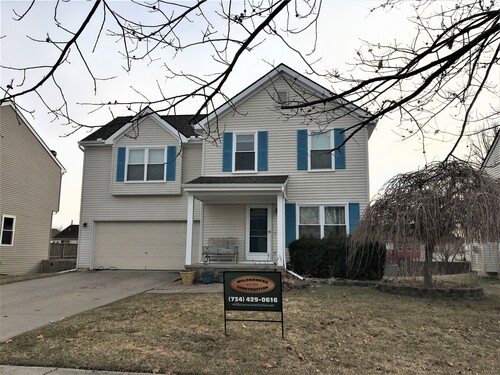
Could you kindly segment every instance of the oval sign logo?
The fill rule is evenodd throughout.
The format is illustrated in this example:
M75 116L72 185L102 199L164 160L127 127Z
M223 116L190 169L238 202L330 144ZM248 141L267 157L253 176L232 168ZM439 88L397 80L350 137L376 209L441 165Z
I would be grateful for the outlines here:
M244 294L261 294L266 293L272 291L275 287L275 283L270 279L265 277L259 276L241 276L232 280L230 284L231 289Z

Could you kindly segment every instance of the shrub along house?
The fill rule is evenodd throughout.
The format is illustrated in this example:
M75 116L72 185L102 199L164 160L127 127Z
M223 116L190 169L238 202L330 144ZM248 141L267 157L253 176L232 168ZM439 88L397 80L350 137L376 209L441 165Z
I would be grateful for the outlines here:
M368 154L368 140L375 126L372 122L359 132L337 152L328 152L344 141L352 126L370 114L352 105L335 103L335 114L325 112L319 115L322 126L307 122L306 118L280 108L283 102L293 103L308 98L320 98L330 94L327 90L286 66L281 64L191 127L188 123L192 116L161 116L147 108L134 118L126 117L117 118L81 141L80 145L84 152L84 162L78 262L78 268L160 269L175 270L187 268L202 268L209 259L209 267L234 268L285 268L285 251L288 243L301 236L323 237L335 233L350 233L369 202ZM217 247L227 251L228 257L204 256L206 247Z

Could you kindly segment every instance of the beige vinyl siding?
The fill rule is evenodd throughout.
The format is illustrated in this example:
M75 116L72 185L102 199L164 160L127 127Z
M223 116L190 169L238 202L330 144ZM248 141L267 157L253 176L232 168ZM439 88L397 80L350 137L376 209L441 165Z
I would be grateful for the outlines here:
M238 240L238 262L246 261L246 239L247 217L247 205L241 204L229 204L225 205L215 204L204 204L203 209L203 237L202 242L203 246L208 245L209 238L216 237L236 237ZM276 261L277 247L277 222L276 205L270 205L272 216L272 259ZM202 256L198 255L198 257L194 257L194 261L199 262ZM250 205L250 207L255 206L268 206L266 205Z
M181 194L182 161L176 159L176 176L175 181L133 182L116 182L116 175L117 153L118 147L139 148L157 147L166 149L167 146L177 146L176 151L179 153L181 145L177 137L175 137L149 117L146 117L139 125L135 126L116 141L114 147L113 154L112 195L177 195Z
M269 92L276 90L292 90L280 79L275 83L260 91L239 106L237 112L231 112L220 118L218 125L221 132L225 130L233 132L255 132L259 130L268 130L268 170L259 172L258 175L288 175L288 201L305 203L310 202L335 202L340 203L359 202L362 211L367 207L369 198L367 130L360 131L346 145L346 169L325 172L297 170L297 129L318 130L317 126L312 124L308 126L304 117L296 116L284 121L283 116L274 109L275 105L269 96ZM203 174L207 176L229 175L244 175L246 174L222 172L222 147L206 142L203 149L204 157L204 167ZM353 116L348 115L334 121L328 128L347 128L355 124L357 120Z
M109 146L85 147L82 186L82 199L80 224L87 223L87 228L81 227L80 231L78 261L78 268L90 268L90 253L94 232L93 221L187 221L187 195L170 196L160 195L136 195L116 196L111 194L111 180L114 175L112 161L113 148ZM185 146L182 153L178 158L177 165L183 165L185 178L194 178L200 176L201 164L201 145ZM195 220L199 220L199 202L195 201L195 209L194 216Z
M35 273L40 272L40 261L48 258L48 254L52 220L52 214L59 209L59 199L61 179L61 169L43 146L23 121L10 106L0 106L0 220L2 215L11 215L16 217L14 239L13 246L0 246L0 273L15 274Z
M123 269L154 270L184 270L186 238L178 234L186 232L186 222L151 222L95 222L94 269L110 268ZM195 223L193 230L194 234L193 239L194 245L198 246L199 223Z

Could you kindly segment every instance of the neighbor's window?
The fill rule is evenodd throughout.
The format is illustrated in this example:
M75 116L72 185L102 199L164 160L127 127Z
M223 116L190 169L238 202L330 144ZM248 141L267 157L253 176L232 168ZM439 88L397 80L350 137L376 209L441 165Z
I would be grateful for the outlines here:
M161 148L157 149L129 149L128 152L127 177L127 181L163 181L165 172L165 150Z
M1 229L1 245L12 246L13 244L14 239L15 221L15 216L5 215L2 216Z
M310 132L310 170L317 170L332 169L333 163L333 152L330 151L333 149L333 131L328 131L324 132Z
M255 143L255 134L236 134L235 139L234 171L255 171L255 160L256 156Z
M347 231L345 213L345 206L337 206L321 205L319 206L303 206L299 207L299 238L303 237L322 238L335 236L341 234L345 235Z

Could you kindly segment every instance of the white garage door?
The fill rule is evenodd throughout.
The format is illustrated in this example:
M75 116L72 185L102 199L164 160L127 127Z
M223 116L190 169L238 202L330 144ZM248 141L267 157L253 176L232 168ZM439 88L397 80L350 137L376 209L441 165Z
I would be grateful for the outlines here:
M97 222L95 226L94 259L94 269L105 269L109 268L143 270L179 270L184 268L185 262L186 222ZM199 223L194 223L193 234L193 246L196 250L198 244Z

